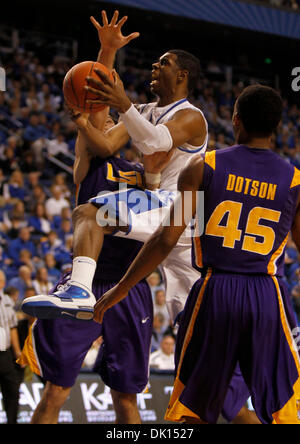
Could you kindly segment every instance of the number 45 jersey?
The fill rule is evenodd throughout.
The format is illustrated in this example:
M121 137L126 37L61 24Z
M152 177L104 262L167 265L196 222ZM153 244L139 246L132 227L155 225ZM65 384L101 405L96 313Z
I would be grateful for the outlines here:
M238 145L217 151L207 152L204 156L205 162L203 179L204 201L204 229L202 235L199 231L202 224L196 221L196 228L193 239L193 248L192 252L193 266L200 271L207 267L233 273L283 275L284 255L285 247L295 214L299 195L300 171L271 150L256 148L252 148L242 145Z

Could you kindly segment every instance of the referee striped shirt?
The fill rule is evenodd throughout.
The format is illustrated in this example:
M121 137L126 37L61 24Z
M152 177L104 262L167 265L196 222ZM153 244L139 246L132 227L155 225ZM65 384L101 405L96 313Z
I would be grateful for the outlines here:
M11 336L10 329L17 327L18 322L16 314L14 310L14 305L12 299L8 296L0 292L0 351L5 351L10 348L11 344Z

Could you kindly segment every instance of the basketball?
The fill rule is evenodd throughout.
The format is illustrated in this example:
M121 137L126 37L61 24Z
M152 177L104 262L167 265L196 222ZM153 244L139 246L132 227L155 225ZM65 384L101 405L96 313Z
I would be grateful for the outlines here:
M112 75L108 68L101 63L90 61L85 61L73 66L65 75L63 83L63 92L65 100L69 106L77 111L82 112L94 113L103 110L107 105L86 103L86 100L90 100L97 99L96 95L84 89L84 86L87 85L86 77L89 76L101 81L94 70L95 68L102 71L112 79L113 79Z

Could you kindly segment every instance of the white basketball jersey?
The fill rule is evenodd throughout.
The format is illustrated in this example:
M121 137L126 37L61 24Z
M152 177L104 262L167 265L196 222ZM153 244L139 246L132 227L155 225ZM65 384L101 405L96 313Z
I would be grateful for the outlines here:
M168 164L162 172L160 188L167 190L177 190L177 181L181 170L186 164L189 159L193 155L205 152L207 146L208 136L208 128L206 120L201 110L193 105L186 99L182 99L182 100L175 102L164 107L158 107L156 102L151 103L139 106L139 112L148 120L155 125L169 121L174 115L174 114L180 110L188 108L195 110L201 113L205 121L206 127L206 135L204 143L200 146L196 147L186 143L176 149L173 154Z

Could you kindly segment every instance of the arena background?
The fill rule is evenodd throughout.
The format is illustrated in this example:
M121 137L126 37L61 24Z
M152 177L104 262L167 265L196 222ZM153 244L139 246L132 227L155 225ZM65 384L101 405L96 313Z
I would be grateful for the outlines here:
M0 107L1 163L5 180L9 181L10 173L5 170L6 161L5 152L9 137L18 132L18 144L15 148L16 165L22 169L24 151L30 150L30 144L22 138L26 128L19 126L9 102L13 97L12 83L16 79L20 80L23 71L16 71L16 55L29 52L37 57L41 66L51 66L54 58L59 59L59 70L54 82L59 86L67 68L80 61L96 59L99 48L97 34L89 20L90 15L100 18L101 9L105 9L110 17L116 8L129 18L124 28L124 33L139 31L141 35L118 54L116 66L130 95L137 99L153 100L147 86L148 73L155 58L171 48L181 48L196 54L201 60L202 76L194 98L195 103L210 113L209 102L215 102L217 114L224 105L229 111L237 91L250 83L261 82L277 88L286 100L284 124L274 142L274 149L289 161L300 167L300 90L299 69L291 73L300 63L299 57L300 31L300 2L296 0L269 0L252 2L229 0L162 0L158 1L144 0L126 0L118 2L45 0L41 2L29 0L25 2L11 1L1 5L0 30L0 65L7 70L7 95ZM114 417L107 390L96 375L86 371L79 378L60 418L61 422L93 423L114 422ZM144 422L164 422L162 405L166 405L172 382L171 374L156 375L152 372L150 382L153 388L148 397L138 400ZM52 158L41 164L46 172L49 167L53 174L41 178L48 198L52 195L49 191L54 175L63 172L70 193L68 197L71 209L74 204L74 189L71 178L73 138L65 134L71 156ZM27 379L21 386L19 423L29 422L31 414L39 399L43 385L34 377ZM286 279L291 291L296 314L299 315L299 284L297 270L299 266L297 253L291 243L286 268ZM228 146L232 141L232 135L228 126L228 115L219 115L220 119L211 130L210 148ZM19 269L7 267L5 259L9 258L9 245L11 240L6 232L1 232L1 259L0 266L12 279ZM3 217L11 208L4 198L1 203L0 214L0 223L4 223ZM227 103L225 97L220 101L220 84L232 92ZM0 397L0 423L6 420ZM62 119L62 101L54 112ZM57 265L61 268L69 263L68 258ZM127 157L134 158L128 146ZM39 245L40 239L36 235L34 242Z

